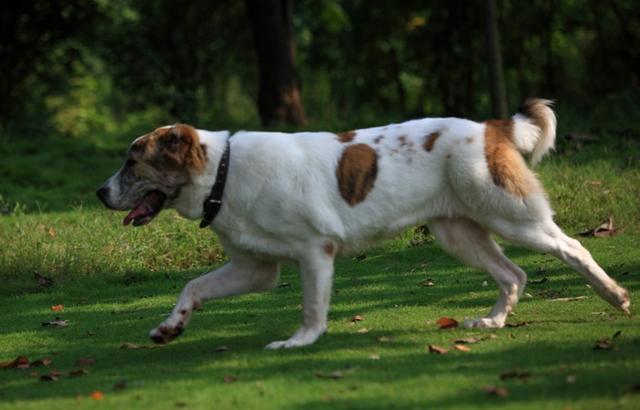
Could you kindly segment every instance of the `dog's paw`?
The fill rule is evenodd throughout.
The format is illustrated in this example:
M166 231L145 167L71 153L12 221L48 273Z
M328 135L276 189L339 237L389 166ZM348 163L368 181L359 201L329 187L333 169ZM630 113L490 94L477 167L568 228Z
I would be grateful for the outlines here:
M160 344L166 344L170 342L180 335L183 331L183 326L179 325L174 327L166 326L167 325L162 325L150 331L149 336L155 343Z
M314 328L302 328L295 334L290 338L286 340L280 341L275 341L268 344L265 348L273 350L277 349L288 348L300 347L312 344L325 332L325 327L316 329Z
M504 327L504 320L501 321L494 318L480 318L476 319L472 319L463 321L463 327L468 328L500 328Z

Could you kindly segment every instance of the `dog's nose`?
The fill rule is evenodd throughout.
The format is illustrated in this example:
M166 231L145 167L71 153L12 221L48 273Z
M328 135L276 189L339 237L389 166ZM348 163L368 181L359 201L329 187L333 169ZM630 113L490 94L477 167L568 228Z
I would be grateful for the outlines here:
M108 207L109 207L109 205L107 201L107 197L109 194L110 188L105 186L101 186L96 192L97 197Z

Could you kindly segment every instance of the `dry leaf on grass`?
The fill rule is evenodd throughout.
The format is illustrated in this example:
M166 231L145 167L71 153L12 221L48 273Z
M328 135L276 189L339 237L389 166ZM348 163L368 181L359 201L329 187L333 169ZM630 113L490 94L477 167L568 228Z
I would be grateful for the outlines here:
M87 375L90 373L89 371L83 368L77 368L79 369L75 369L69 372L69 376L76 377Z
M610 350L613 348L613 344L609 339L605 338L603 339L597 340L593 348L595 350Z
M91 392L89 396L92 400L100 401L101 400L104 398L104 393L101 391L97 390L92 392Z
M609 216L606 220L597 227L592 229L578 234L581 236L604 237L607 237L615 235L621 230L617 229L614 229L613 222L613 217Z
M454 344L454 348L459 351L466 352L472 351L471 350L471 348L464 344Z
M55 312L59 312L65 309L63 304L58 304L50 307L51 310Z
M225 346L220 346L216 348L215 347L214 351L219 353L221 352L225 352L230 350L229 347Z
M508 395L508 391L506 387L496 386L485 386L482 390L490 396L501 397L507 397Z
M29 367L29 361L27 357L23 356L18 356L17 358L9 361L6 361L0 362L0 369L15 368L25 368Z
M391 341L393 339L389 336L380 336L376 338L377 341L381 343L386 343Z
M433 280L429 278L420 282L419 284L424 287L431 287L435 286L435 284Z
M57 370L53 370L41 376L40 376L39 380L42 381L58 381L61 376L62 378L62 373Z
M42 324L43 327L64 327L68 326L68 321L66 320L62 320L58 318L56 318L56 319L52 321L44 322Z
M458 321L452 318L442 317L436 321L437 326L438 325L439 329L446 329L458 327Z
M31 362L29 365L31 366L29 367L48 366L51 364L52 360L49 358L43 358Z
M356 333L361 334L365 334L370 332L370 329L366 328L361 328L357 330L356 329Z
M536 280L531 280L527 283L532 284L543 284L549 281L549 280L547 277L543 277L543 278Z
M474 344L479 342L481 340L474 337L468 337L466 338L460 338L453 341L453 343L458 344Z
M364 319L364 317L360 315L355 315L349 320L353 323L354 323L365 320Z
M428 347L428 351L433 354L439 354L444 355L442 354L447 354L449 350L443 347L437 345L429 344Z

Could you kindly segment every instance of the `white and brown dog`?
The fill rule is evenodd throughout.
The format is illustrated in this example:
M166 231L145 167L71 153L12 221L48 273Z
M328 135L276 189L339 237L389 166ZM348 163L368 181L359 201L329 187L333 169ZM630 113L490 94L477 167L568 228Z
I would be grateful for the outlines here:
M556 224L544 190L522 157L527 154L534 165L554 146L556 119L548 101L531 99L509 120L492 120L481 123L455 118L430 118L336 134L328 132L237 132L231 137L228 131L210 132L183 125L162 127L133 141L123 166L98 191L98 195L108 208L130 211L123 223L146 224L163 208L172 207L187 218L210 221L231 262L188 283L169 317L149 334L154 341L165 344L180 334L197 306L208 299L269 290L277 283L281 262L291 261L299 266L303 288L303 325L291 338L266 345L270 349L309 345L326 331L335 257L339 253L349 253L415 225L425 222L444 248L465 263L487 271L497 282L501 297L487 316L464 322L467 327L498 328L504 326L508 313L514 308L525 287L527 273L506 258L490 235L494 232L509 241L540 252L553 254L579 272L607 302L628 314L630 305L628 292L607 275L580 243L564 234Z

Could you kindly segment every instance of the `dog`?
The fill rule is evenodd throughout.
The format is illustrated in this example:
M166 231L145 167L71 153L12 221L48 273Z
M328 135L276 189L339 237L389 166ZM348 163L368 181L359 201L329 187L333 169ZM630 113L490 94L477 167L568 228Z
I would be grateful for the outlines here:
M251 292L270 291L277 283L281 262L291 262L299 266L303 290L303 324L289 339L269 343L266 349L290 348L312 344L326 331L335 255L356 252L382 238L387 238L416 225L425 223L444 249L464 263L488 272L498 284L500 298L487 316L465 321L464 326L474 328L501 328L523 293L528 275L506 257L491 236L492 232L511 242L539 252L552 254L580 273L604 301L629 314L630 302L628 292L609 277L580 243L566 235L553 221L553 213L540 182L526 164L525 155L534 165L555 146L556 119L549 100L527 99L518 113L506 120L491 120L481 123L459 118L429 118L336 134L329 132L251 132L205 131L183 124L162 127L133 141L127 153L124 165L100 187L96 194L108 209L129 210L123 224L143 225L150 222L163 208L173 208L186 219L203 219L201 226L209 225L217 234L230 261L221 268L194 279L185 286L171 314L149 334L156 343L168 343L182 332L195 310L206 300Z

